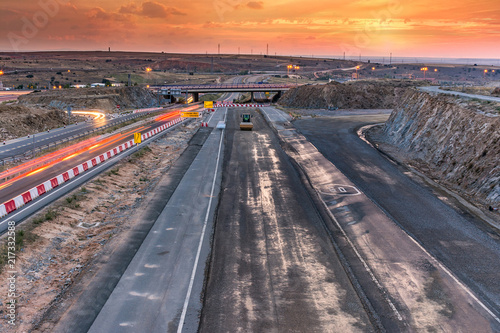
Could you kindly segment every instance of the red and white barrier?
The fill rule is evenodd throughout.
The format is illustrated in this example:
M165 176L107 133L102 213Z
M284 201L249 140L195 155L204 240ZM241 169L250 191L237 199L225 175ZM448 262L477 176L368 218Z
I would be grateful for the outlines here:
M50 191L56 187L68 181L91 168L92 168L118 154L121 152L134 146L134 140L130 140L110 150L63 173L53 178L6 202L0 205L0 219L7 215L20 208L42 195ZM142 134L142 140L145 140L167 129L172 126L182 122L185 118L178 118L146 133Z
M218 103L214 105L215 108L224 107L264 107L267 105L261 104L244 104L226 103Z

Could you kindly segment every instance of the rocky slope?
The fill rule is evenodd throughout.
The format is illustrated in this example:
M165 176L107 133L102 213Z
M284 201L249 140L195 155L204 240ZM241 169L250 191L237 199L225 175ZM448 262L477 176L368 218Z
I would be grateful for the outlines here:
M393 109L398 96L408 87L423 84L419 82L391 80L373 80L371 81L358 81L343 83L332 82L325 85L307 85L292 89L285 93L280 99L278 103L282 106L296 108L304 108L325 109L330 107L344 109Z
M500 118L497 113L482 112L476 109L473 104L462 101L452 97L432 96L409 88L402 96L397 106L383 129L384 141L397 147L408 156L409 160L436 180L474 200L484 205L500 203Z
M111 88L92 88L74 89L52 90L41 92L36 92L23 96L19 98L19 103L28 105L39 105L48 106L65 109L69 106L75 109L95 109L114 112L118 110L117 105L121 106L119 110L124 110L138 108L145 108L157 105L158 101L158 96L149 90L139 87L121 87L117 88L113 87Z
M57 128L68 124L70 121L64 112L54 108L39 108L23 105L18 105L0 105L0 138L2 141L12 139L34 133L36 133L50 129ZM81 117L72 117L71 122L79 121Z

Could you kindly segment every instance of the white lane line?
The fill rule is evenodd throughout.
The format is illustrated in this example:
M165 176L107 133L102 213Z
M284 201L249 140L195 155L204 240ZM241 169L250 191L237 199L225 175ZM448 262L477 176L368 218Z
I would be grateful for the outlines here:
M189 285L184 304L177 331L177 333L181 333L183 328L185 318L191 295L195 277L198 264L200 256L209 216L213 198L219 163L222 145L224 134L225 129L222 129L217 158L216 167L214 173L211 191L209 202L200 239L198 248L191 276ZM226 120L227 108L226 108L224 117L224 121Z
M408 237L425 253L435 261L440 267L442 269L474 300L497 322L500 323L500 318L493 313L484 303L480 301L472 291L453 274L448 268L430 253L415 239L403 230Z
M216 112L212 112L212 113L208 121L206 122L209 123L210 123L211 119L212 119Z

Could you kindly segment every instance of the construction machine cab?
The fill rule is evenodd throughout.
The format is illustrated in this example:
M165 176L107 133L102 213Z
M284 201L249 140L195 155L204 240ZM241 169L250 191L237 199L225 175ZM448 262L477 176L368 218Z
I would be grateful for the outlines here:
M254 117L250 114L242 114L241 117L242 120L240 124L240 130L251 130L253 129L253 125L251 121L251 118Z

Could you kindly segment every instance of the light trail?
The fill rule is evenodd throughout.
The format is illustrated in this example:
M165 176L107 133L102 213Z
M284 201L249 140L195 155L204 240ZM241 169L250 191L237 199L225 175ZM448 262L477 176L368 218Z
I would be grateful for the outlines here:
M80 155L77 153L70 155L62 159L62 161L65 161L70 159L74 157Z
M96 117L93 119L95 120L101 120L105 118L106 114L98 111L72 111L72 114L83 115L88 115Z
M77 144L68 147L56 152L47 155L6 171L4 173L0 173L0 180L19 173L20 175L4 182L0 187L1 190L10 186L19 180L39 173L48 169L60 162L66 161L98 147L101 149L111 146L124 139L132 133L136 133L149 128L145 126L140 126L142 127L135 128L124 133L119 133L97 142L98 137L89 139ZM32 171L25 171L28 169L40 164L44 164L45 162L46 164ZM180 113L178 112L175 114L169 114L170 117L174 117Z
M33 171L27 174L26 177L28 177L41 172L45 170L51 166L52 166L52 164L47 166L46 166Z
M1 173L0 174L0 180L5 179L11 176L21 173L26 170L32 168L37 165L47 163L51 160L57 159L82 148L84 148L94 144L98 141L99 137L96 137L85 140L81 142L48 154L32 160L15 167L9 169Z
M5 188L13 184L11 183L6 183L8 184L4 184L0 185L0 190Z

